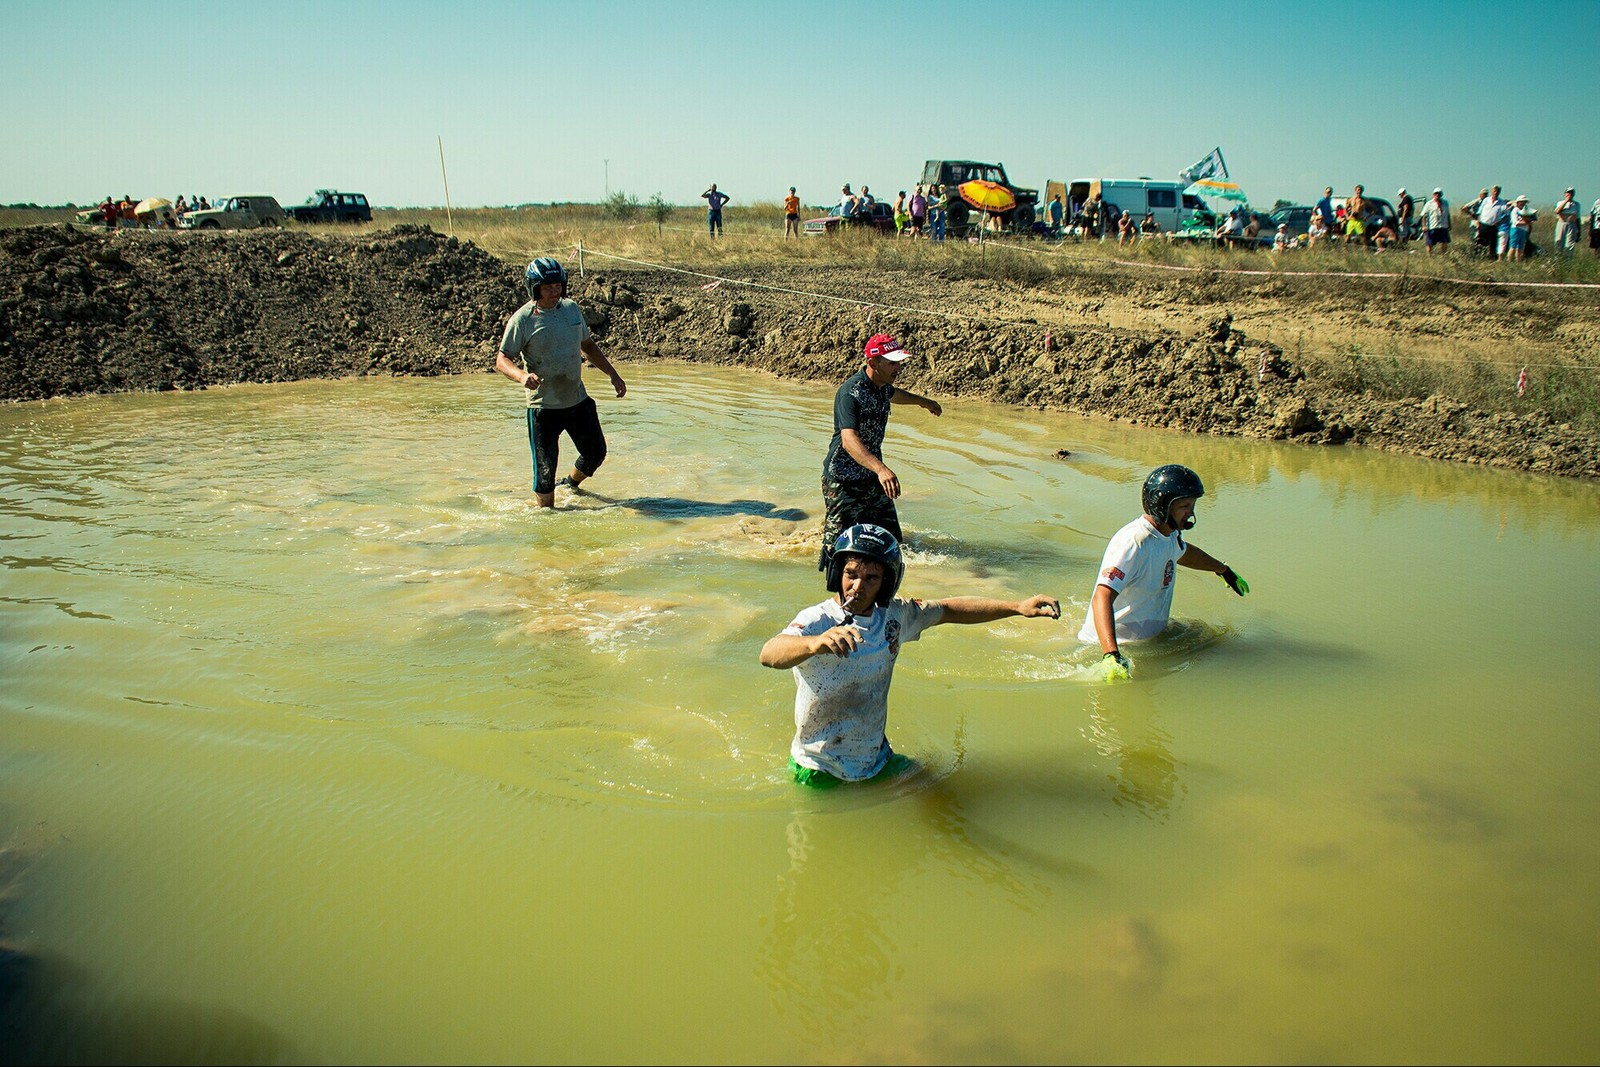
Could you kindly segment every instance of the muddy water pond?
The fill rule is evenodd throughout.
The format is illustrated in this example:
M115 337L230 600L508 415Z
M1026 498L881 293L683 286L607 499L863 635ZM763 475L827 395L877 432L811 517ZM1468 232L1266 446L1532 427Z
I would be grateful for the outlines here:
M824 593L813 562L832 389L721 369L662 364L631 367L629 397L599 400L612 457L556 514L530 511L520 393L498 377L316 383L29 404L0 409L0 816L6 835L4 1026L14 1054L46 1061L156 1059L172 1062L1569 1061L1600 1054L1593 976L1600 971L1600 826L1599 489L1371 453L1197 438L976 403L895 410L886 450L904 485L911 596L1058 594L1067 618L938 628L904 650L891 699L890 739L915 767L891 781L818 793L787 780L793 680L756 662L761 643ZM1179 573L1173 632L1137 653L1135 683L1096 685L1076 636L1105 539L1136 513L1144 473L1169 460L1193 465L1208 484L1192 538L1250 579L1246 601L1206 574Z

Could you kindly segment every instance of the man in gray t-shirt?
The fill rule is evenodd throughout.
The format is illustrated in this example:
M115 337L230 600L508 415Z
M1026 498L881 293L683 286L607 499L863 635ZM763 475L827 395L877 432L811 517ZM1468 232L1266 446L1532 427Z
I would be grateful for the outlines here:
M553 507L556 484L574 489L597 470L606 457L606 444L594 402L584 388L580 375L585 361L609 376L618 398L625 396L627 386L595 342L578 305L565 297L567 287L566 272L556 260L546 257L533 260L524 274L531 299L510 317L496 356L496 370L526 389L527 427L534 468L533 491L537 507ZM565 431L580 452L570 475L556 482L559 435Z

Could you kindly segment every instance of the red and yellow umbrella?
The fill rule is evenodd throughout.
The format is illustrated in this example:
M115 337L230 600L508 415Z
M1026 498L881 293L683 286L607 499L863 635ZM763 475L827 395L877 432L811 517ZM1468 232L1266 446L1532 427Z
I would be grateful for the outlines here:
M1006 187L997 183L985 180L972 180L959 184L958 191L963 200L974 207L989 212L1003 212L1016 206L1015 195Z

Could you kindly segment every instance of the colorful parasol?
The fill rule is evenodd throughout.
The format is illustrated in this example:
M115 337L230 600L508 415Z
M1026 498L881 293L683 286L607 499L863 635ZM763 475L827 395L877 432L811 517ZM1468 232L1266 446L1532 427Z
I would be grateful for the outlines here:
M135 215L153 214L173 207L172 201L159 197L145 199L139 202L134 209Z
M1186 191L1196 195L1214 197L1241 202L1247 202L1248 198L1238 184L1231 181L1208 179L1202 179L1191 184Z
M997 183L985 180L972 180L959 184L958 191L963 200L974 207L989 212L1001 212L1015 207L1016 201L1014 194L1006 187Z

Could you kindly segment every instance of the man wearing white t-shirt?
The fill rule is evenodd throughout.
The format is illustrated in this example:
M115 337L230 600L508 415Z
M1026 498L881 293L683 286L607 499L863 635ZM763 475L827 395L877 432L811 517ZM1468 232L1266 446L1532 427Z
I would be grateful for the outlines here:
M835 596L802 612L779 634L765 642L759 662L775 669L793 668L797 691L795 706L796 733L791 746L790 768L797 783L821 788L895 772L909 761L895 755L886 737L887 699L894 668L904 643L919 639L924 630L942 623L983 623L1014 616L1060 618L1058 600L1041 594L1018 602L964 596L931 602L895 597L904 571L900 547L893 535L882 527L864 523L849 527L837 537L826 566L826 587Z
M1117 532L1109 542L1079 639L1087 643L1098 643L1103 650L1102 669L1107 680L1128 680L1133 666L1120 647L1121 642L1145 640L1159 635L1169 622L1177 565L1218 574L1242 598L1249 590L1248 584L1225 564L1184 540L1181 532L1193 528L1195 504L1205 491L1198 475L1187 467L1171 464L1156 469L1145 481L1142 493L1143 515Z

